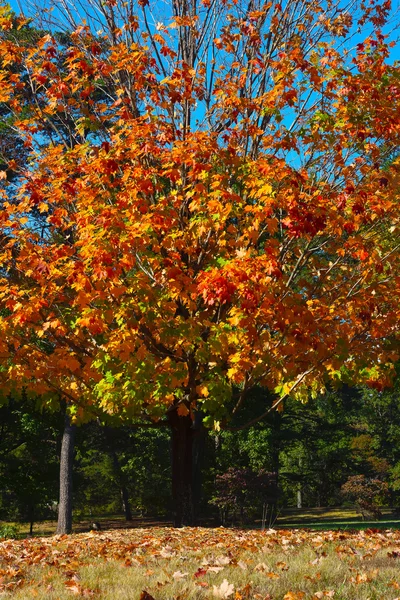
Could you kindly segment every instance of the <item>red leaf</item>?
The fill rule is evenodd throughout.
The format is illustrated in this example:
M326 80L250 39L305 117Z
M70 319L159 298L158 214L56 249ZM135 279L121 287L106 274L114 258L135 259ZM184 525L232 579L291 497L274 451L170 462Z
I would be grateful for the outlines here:
M199 568L194 575L194 577L198 578L203 576L207 573L207 569Z

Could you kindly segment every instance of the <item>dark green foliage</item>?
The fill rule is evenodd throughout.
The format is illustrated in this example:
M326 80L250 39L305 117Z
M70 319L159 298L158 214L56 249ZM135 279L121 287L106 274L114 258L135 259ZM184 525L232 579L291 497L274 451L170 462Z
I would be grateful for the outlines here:
M127 450L123 456L122 468L129 481L133 508L141 514L164 516L170 514L172 501L171 492L171 483L170 433L168 429L139 429L134 430L130 435L131 443L130 454Z
M24 399L18 403L11 399L8 404L0 408L0 519L29 521L32 525L35 520L47 518L51 515L50 507L58 496L58 421L57 416L49 416L37 411L34 402Z
M122 427L110 428L93 422L78 429L76 445L75 484L75 514L98 516L106 514L120 514L124 513L123 488L125 486L128 495L131 511L135 514L164 516L171 508L170 475L169 430L165 430Z

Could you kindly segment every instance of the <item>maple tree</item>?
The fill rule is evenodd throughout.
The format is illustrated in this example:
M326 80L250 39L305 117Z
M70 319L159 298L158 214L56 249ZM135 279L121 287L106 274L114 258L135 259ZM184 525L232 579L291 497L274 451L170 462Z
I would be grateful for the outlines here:
M151 5L138 1L138 12L96 34L82 24L61 43L49 33L30 46L11 34L28 25L2 8L0 55L0 101L13 116L12 127L29 151L28 167L11 160L8 167L18 172L18 188L10 201L4 177L1 215L0 352L5 392L26 389L51 404L64 397L74 420L83 420L100 411L124 418L145 420L168 418L173 433L173 478L178 524L189 515L193 437L197 432L196 416L218 428L245 404L247 393L259 384L273 391L276 399L253 423L281 405L289 395L302 400L324 388L328 380L362 381L378 388L390 382L398 343L399 291L399 215L398 210L399 68L389 60L391 44L382 31L391 9L388 2L354 8L330 2L301 3L178 2L154 28L147 19ZM367 30L353 51L345 42L355 30ZM116 3L105 4L111 15Z

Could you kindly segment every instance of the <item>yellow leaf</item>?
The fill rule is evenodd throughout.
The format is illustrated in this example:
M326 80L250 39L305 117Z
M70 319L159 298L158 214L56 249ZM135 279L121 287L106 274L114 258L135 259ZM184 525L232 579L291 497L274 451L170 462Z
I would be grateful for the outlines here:
M209 395L209 391L207 387L208 386L203 385L202 386L198 386L196 387L196 391L200 396L204 397L208 397Z

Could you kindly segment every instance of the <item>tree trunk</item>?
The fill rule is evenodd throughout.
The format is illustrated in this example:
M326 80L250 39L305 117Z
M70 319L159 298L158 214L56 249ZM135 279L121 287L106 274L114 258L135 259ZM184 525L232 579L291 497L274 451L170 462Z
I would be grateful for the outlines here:
M281 436L282 416L278 411L274 411L272 418L272 440L271 454L272 470L275 475L275 501L271 504L270 514L268 515L270 526L273 526L278 515L278 488L279 484L280 462Z
M111 454L115 475L117 479L120 490L121 498L126 521L132 521L132 515L129 498L129 494L126 485L124 474L121 468L118 458L117 454L114 448L111 448Z
M72 494L73 486L72 482L74 450L74 442L76 426L71 424L68 414L66 413L64 429L61 447L60 464L60 490L58 514L58 520L56 534L68 534L72 532Z
M120 489L123 508L126 522L127 521L132 521L132 515L128 491L125 485L121 484L121 489Z
M297 487L297 508L300 509L302 508L302 485L301 481L299 481ZM302 472L302 460L300 456L298 459L299 473L300 477L302 475L301 470Z
M193 466L192 481L193 513L193 524L197 525L202 496L202 470L204 458L206 443L207 432L203 424L203 416L198 410L195 414L194 421L192 425L193 433L193 438L192 461Z
M172 439L172 489L174 508L174 527L180 527L186 525L193 525L194 521L193 492L193 438L194 430L192 427L192 421L189 415L185 416L179 416L176 409L171 409L168 413L168 418L171 429Z
M298 483L297 492L297 508L300 509L302 508L302 490L301 483Z
M31 536L33 535L34 517L34 505L33 503L29 505L28 513L29 511L29 518L30 526L29 535Z

